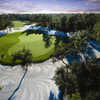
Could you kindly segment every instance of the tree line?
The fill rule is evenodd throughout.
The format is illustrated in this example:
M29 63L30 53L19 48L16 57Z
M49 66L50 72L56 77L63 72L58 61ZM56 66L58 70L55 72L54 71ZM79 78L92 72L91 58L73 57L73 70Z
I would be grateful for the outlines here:
M6 15L0 15L0 25L2 28L2 30L4 26L4 28L8 26L7 25L9 26L9 22L10 24L12 20L16 20L27 21L27 20L31 22L30 23L36 22L37 23L43 26L47 26L52 29L55 29L60 30L64 32L74 32L80 30L88 30L92 32L93 30L93 28L96 22L96 15L94 14L58 14L60 15L56 14L10 14Z
M12 18L8 15L4 14L3 14L1 15L0 16L0 30L6 29L8 27L12 27L13 25L11 21Z

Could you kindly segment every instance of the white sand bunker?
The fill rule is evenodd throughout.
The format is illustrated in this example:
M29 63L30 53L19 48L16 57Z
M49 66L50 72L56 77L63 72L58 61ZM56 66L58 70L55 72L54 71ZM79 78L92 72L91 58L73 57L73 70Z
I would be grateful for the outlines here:
M57 86L55 84L53 80L52 79L54 75L54 73L57 67L61 66L63 64L60 61L53 64L50 59L49 61L48 59L48 61L38 64L33 64L29 67L28 71L25 76L24 79L23 76L24 73L19 66L17 66L11 69L9 67L8 69L0 68L1 69L0 72L0 84L1 82L3 86L4 84L4 88L0 91L0 100L8 100L9 97L9 100L58 100L59 91ZM22 78L23 79L20 85L18 88L19 83Z

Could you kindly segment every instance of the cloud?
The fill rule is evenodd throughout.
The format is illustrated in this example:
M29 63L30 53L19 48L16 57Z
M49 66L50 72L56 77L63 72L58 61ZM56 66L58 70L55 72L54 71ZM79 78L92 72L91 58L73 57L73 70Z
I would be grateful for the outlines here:
M47 2L49 0L36 0L38 1L32 0L0 0L0 13L38 13L36 12L40 13L44 13L48 12L52 13L53 12L58 12L56 13L61 12L65 13L70 12L68 13L72 12L76 12L76 13L78 12L83 13L87 11L89 11L89 10L85 10L84 11L85 7L83 4L83 2L81 3L79 2L80 0L77 1L77 5L76 5L72 2L68 3L70 2L63 0L63 2L61 3L56 2L57 1L61 1L59 0L50 0L55 2ZM89 7L87 6L87 8L85 9L90 8L88 9L93 8L94 8L94 6L91 5L94 4L92 5L96 4L95 5L99 4L100 6L100 3L96 3L99 2L100 2L100 0L81 0L84 1L85 1L85 3L88 1L87 5L89 4ZM93 11L96 12L100 10L98 5L98 9L95 9L95 10L93 9ZM74 1L76 0L72 0L70 1ZM93 12L91 11L92 9L91 9L90 12ZM97 8L97 5L96 7Z
M100 5L100 0L89 0L87 1L91 3L98 4L99 3Z
M43 3L45 2L42 3L41 1L41 3L29 0L25 1L27 0L21 0L23 1L17 0L2 0L4 1L0 1L0 9L3 9L1 10L0 11L1 12L33 12L39 10L45 12L42 10L47 10L54 9L54 10L62 8L61 7L61 5L56 4L55 7L52 3L53 6L51 8L51 3L48 4L47 2Z
M100 8L95 8L97 9L90 9L87 11L94 12L100 12Z
M86 3L87 7L89 5L100 5L100 0L88 0Z
M0 11L0 12L3 11L1 12L5 11L9 12L7 11L11 12L15 12L15 11L17 12L20 11L18 12L23 11L29 11L37 8L37 6L36 8L37 4L33 2L29 1L23 1L22 4L20 0L15 1L17 0L10 1L12 0L1 0L0 3L0 9L3 9L1 10Z
M85 9L81 10L83 9L70 10L67 12L71 13L69 12L76 13L82 13L80 14L87 13L100 13L100 8L90 8L92 9L88 9L84 10Z

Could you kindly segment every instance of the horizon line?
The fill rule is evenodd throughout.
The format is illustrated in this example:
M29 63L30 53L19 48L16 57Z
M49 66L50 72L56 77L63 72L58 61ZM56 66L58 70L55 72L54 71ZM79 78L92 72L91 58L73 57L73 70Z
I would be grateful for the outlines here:
M0 13L1 14L89 14L93 13L96 14L100 14L100 11L96 12L92 11L88 12L11 12L5 13L7 12L3 13Z

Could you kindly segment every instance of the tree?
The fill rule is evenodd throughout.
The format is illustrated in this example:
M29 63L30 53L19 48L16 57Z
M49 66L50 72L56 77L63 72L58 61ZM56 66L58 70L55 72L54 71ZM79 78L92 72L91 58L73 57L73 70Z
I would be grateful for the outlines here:
M68 24L68 30L72 32L81 31L82 30L86 30L87 28L86 19L85 15L79 15L81 14L73 16L72 15L69 19Z
M50 47L50 46L52 42L51 41L51 37L48 35L44 33L43 36L43 41L45 42L45 46L46 48Z
M6 29L7 27L12 25L11 22L11 21L8 15L2 14L4 15L0 15L0 30Z
M76 92L75 91L75 83L72 78L71 75L70 73L69 75L68 68L70 66L66 65L68 66L63 66L57 69L55 74L54 79L56 83L57 86L58 84L58 86L62 92L65 97L67 93L68 94L72 97L72 93Z
M95 63L91 62L93 63L88 63L86 64L82 62L78 63L79 62L74 62L70 65L68 66L70 67L64 66L66 67L60 67L59 70L58 68L54 77L56 83L63 92L65 94L69 94L71 97L73 93L78 93L76 92L80 93L81 99L82 100L91 100L86 98L93 98L91 94L94 93L95 97L96 98L98 98L99 97L100 99L100 95L97 95L98 92L99 94L100 86L100 64ZM96 100L96 99L92 99L95 100ZM69 68L69 72L68 70Z
M95 23L96 25L96 18L95 14L89 14L85 16L85 18L86 26L90 33L91 31L92 33Z
M61 19L61 28L63 32L67 32L67 28L66 30L67 26L66 28L67 22L67 17L65 16L64 15Z
M83 30L84 31L78 31L76 32L74 37L72 38L72 42L74 49L76 49L80 51L82 51L83 47L82 46L87 43L87 38L88 32Z
M13 59L12 58L13 63L16 63L18 60L20 64L21 64L22 68L27 69L28 65L32 62L32 57L33 59L31 52L28 50L24 49L20 51L19 51L12 55Z
M68 28L69 32L73 32L77 31L77 22L76 18L77 20L77 15L75 16L73 16L69 18L68 24Z
M81 56L81 60L85 62L85 58L84 54L87 50L87 48L84 48L84 45L88 44L87 39L87 33L88 35L87 31L79 31L75 33L72 38L56 37L55 45L55 49L54 56L58 58L60 57L62 61L64 57L65 59L67 54L71 56L75 57L79 55Z
M88 93L88 94L86 98L88 100L99 100L100 98L100 92L92 92Z

